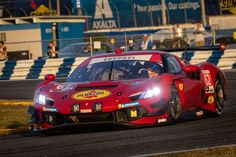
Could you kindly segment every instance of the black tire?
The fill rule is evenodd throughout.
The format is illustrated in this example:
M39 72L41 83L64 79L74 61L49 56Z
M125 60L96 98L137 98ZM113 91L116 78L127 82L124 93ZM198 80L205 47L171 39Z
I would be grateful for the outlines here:
M169 122L174 123L181 117L182 113L182 106L179 93L176 87L174 86L172 86L171 89L171 98L169 102Z
M221 79L217 79L215 83L215 88L214 86L215 90L215 98L216 106L215 104L216 110L215 115L218 116L219 116L223 114L224 104L224 92L223 85L221 81Z

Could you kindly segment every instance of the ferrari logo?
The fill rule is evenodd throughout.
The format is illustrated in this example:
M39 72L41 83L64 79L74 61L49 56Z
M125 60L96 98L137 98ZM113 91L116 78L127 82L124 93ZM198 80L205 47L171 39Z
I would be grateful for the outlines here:
M181 83L177 86L179 86L179 90L182 91L184 87L182 83Z

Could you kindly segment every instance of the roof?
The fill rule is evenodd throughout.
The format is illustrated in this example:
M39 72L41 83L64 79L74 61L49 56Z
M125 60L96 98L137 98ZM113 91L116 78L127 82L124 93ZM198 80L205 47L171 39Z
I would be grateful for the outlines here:
M90 18L90 16L32 16L30 17L22 17L4 18L0 18L0 25L15 24L21 24L38 23L45 23L62 22L73 22L85 23L87 18Z
M156 55L169 54L169 53L163 51L153 50L149 50L145 51L131 51L120 53L122 54L110 53L105 54L97 55L90 58L95 58L110 57L124 56L135 55L151 55L149 54L154 55Z

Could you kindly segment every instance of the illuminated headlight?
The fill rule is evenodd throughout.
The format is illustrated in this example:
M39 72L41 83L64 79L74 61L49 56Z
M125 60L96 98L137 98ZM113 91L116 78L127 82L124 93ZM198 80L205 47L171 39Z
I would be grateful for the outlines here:
M40 104L45 105L46 103L46 96L41 94L40 94L36 96L35 101L36 102Z
M150 90L145 91L141 94L140 99L145 98L149 98L154 96L158 96L160 93L160 88L159 87L155 87L152 89L148 89Z

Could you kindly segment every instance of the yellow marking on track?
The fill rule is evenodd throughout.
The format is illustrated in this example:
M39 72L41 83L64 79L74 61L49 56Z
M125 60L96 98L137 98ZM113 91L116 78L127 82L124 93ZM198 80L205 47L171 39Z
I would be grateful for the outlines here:
M19 105L28 106L33 104L33 102L31 101L27 101L13 100L0 100L0 105Z

